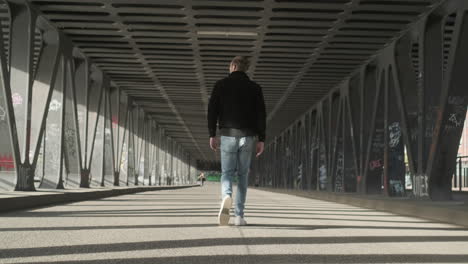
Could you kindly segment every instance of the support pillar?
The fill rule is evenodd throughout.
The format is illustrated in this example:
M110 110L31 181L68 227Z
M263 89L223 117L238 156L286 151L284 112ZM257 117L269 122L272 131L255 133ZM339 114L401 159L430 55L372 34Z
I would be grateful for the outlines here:
M36 166L43 138L43 130L51 95L54 88L56 72L59 66L59 45L60 41L57 32L46 23L42 18L38 19L36 14L27 1L17 0L6 1L10 12L10 31L9 60L5 58L4 41L0 36L1 85L0 94L0 136L7 142L0 151L0 155L11 161L8 167L15 170L17 178L10 183L15 186L15 190L24 191L35 191L34 179ZM40 32L42 37L41 52L35 69L33 61L35 46L35 38L36 31Z
M81 172L81 178L80 187L83 188L90 188L90 170L88 169L82 169Z
M463 0L464 4L452 10L455 16L448 57L445 62L446 66L441 84L441 93L435 125L434 133L429 151L427 166L427 174L429 177L429 194L432 200L452 200L452 178L455 172L456 166L456 160L459 144L465 121L468 103L468 90L466 86L468 79L466 72L468 68L468 4ZM446 23L444 26L438 30L445 33L439 37L443 39L447 39ZM439 54L444 54L444 49L439 49ZM426 72L426 74L432 74L432 72Z

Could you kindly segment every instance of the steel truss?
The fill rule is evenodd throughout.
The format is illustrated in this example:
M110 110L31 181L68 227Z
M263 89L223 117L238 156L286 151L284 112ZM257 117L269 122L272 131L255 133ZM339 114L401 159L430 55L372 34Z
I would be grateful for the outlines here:
M36 13L27 0L8 0L9 22L9 29L0 35L0 156L12 158L10 170L0 170L0 189L23 191L33 191L37 188L69 188L101 186L150 185L168 185L193 183L195 176L195 163L187 152L176 142L168 138L160 126L123 92L113 86L108 76L90 62L86 56L73 46L70 40L47 21ZM3 40L5 32L7 39Z
M426 17L400 38L389 45L370 62L336 88L268 145L265 153L259 160L256 171L258 184L265 186L334 192L355 192L363 194L382 194L393 197L413 195L419 198L429 197L433 200L451 200L451 184L456 164L456 158L468 104L467 74L468 62L468 2L455 0L448 1ZM412 189L405 188L405 176L408 172L411 176Z

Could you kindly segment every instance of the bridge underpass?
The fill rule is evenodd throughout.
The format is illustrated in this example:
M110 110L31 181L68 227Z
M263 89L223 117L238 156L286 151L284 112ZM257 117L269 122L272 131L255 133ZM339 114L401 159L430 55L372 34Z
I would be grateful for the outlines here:
M191 186L200 172L219 169L219 157L209 149L206 119L207 102L214 83L227 75L229 62L236 55L250 56L252 64L248 74L263 87L268 115L266 151L251 167L250 184L281 191L285 190L328 195L356 195L373 200L376 196L389 201L420 201L451 206L459 195L452 191L453 176L464 168L457 156L468 104L467 76L468 52L467 2L460 0L358 0L288 1L280 0L226 1L66 0L5 0L0 3L1 34L0 47L0 190L26 192L60 189L71 190L142 186ZM181 188L180 194L193 191ZM466 177L460 184L468 184Z

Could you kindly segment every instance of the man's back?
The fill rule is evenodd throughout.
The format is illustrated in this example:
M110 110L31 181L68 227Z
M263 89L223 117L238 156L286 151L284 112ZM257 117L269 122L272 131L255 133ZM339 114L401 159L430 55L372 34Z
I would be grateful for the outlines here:
M231 129L231 128L243 130L253 135L257 134L262 142L265 136L265 108L262 91L260 86L254 82L250 80L248 76L242 71L235 71L225 78L217 82L215 86L210 100L210 104L208 114L208 118L210 133L212 136L216 131L216 123L219 122L219 129Z

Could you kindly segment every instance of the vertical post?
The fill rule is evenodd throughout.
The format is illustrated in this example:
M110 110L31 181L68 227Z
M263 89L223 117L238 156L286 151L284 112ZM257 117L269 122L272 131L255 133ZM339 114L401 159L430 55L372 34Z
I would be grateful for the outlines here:
M360 90L361 105L360 109L362 120L367 120L368 123L361 122L360 131L361 149L360 153L361 167L361 172L357 179L358 184L357 189L358 193L364 194L367 192L368 184L368 180L367 173L369 166L368 154L370 146L369 139L372 133L374 121L373 114L375 111L372 104L377 97L377 90L376 70L375 66L365 65L360 72Z
M111 95L110 97L111 90L110 83L108 78L106 78L106 87L105 92L106 102L104 110L104 138L103 142L104 146L104 151L103 155L104 159L104 181L106 186L115 186L115 172L114 167L115 169L114 148L114 140L112 122Z
M64 188L63 179L63 142L64 118L66 105L66 93L65 84L66 80L65 73L65 58L61 55L59 66L55 80L54 88L51 99L51 105L48 110L47 123L45 133L45 142L44 157L46 165L44 172L44 178L40 186L42 188L53 188L62 189Z
M415 177L415 196L421 198L429 196L429 177L426 170L430 147L432 143L432 139L435 131L435 123L440 107L437 101L440 96L440 89L442 85L443 63L443 49L444 43L443 36L444 20L442 16L438 14L431 14L427 19L422 35L419 46L420 50L420 71L422 75L419 88L419 104L418 123L419 127L418 150L418 171Z
M119 110L119 114L118 131L119 129L118 137L118 141L121 146L117 154L117 161L116 169L118 166L119 173L120 183L126 186L128 185L129 174L128 171L128 163L130 158L129 153L129 143L130 125L129 118L130 120L129 109L129 98L124 92L120 92L120 98L119 103L120 105Z
M304 120L304 140L303 144L305 145L304 148L304 173L303 173L305 181L304 189L309 190L310 190L311 186L311 175L310 169L311 161L310 157L311 153L310 142L311 133L310 128L311 118L311 114L312 113L308 112L305 117ZM267 165L271 161L267 161ZM270 153L270 148L269 151Z
M66 182L66 186L69 187L75 188L80 186L82 166L80 137L78 113L77 110L77 102L75 82L75 72L71 44L64 49L65 67L65 73L66 79L65 83L66 95L64 105L65 109L64 126L64 139L63 146L65 151L64 155L65 155L67 173Z
M431 199L436 200L448 200L452 199L452 178L455 171L456 161L461 136L466 116L468 101L468 90L465 86L468 81L466 70L468 66L468 17L466 13L468 6L463 0L461 8L456 8L445 17L442 29L438 29L445 33L440 36L444 39L450 38L449 52L448 57L445 62L445 68L442 85L440 91L440 97L436 98L438 102L439 107L434 124L434 131L428 155L427 170L427 174L429 177L429 194ZM449 32L446 28L446 20L453 18L454 26ZM438 51L443 55L444 46Z
M188 174L188 184L192 184L191 178L192 180L192 174L191 176L192 170L191 168L192 164L191 156L189 153L187 158Z
M160 177L159 179L160 185L164 185L165 183L165 171L166 167L165 154L165 148L166 146L164 140L164 136L163 129L161 128L159 128L160 148Z
M356 140L358 140L355 131L355 118L359 112L356 113L352 107L350 100L351 97L355 98L355 92L356 86L352 86L354 80L351 80L348 86L344 89L343 116L343 149L344 157L343 155L344 173L345 177L344 181L345 191L348 192L356 192L357 184L357 176L359 173L359 168L358 155L359 151L356 150L357 147Z
M127 134L128 142L128 154L127 171L127 175L128 179L127 181L129 185L136 185L135 168L136 164L135 159L136 154L135 153L135 128L134 124L135 120L134 109L135 106L129 103L128 116L127 126L128 128L128 136Z
M90 173L90 184L96 186L104 186L105 174L105 132L106 114L107 88L103 81L102 99L99 104L99 108L95 114L97 115L96 119L96 123L91 150L89 165Z
M2 139L0 142L0 156L7 162L4 167L4 171L2 171L0 175L3 180L0 184L0 189L4 189L10 191L14 189L16 185L18 171L17 167L19 154L18 141L16 130L15 118L12 101L12 94L10 84L9 71L7 63L6 52L4 48L3 31L0 26L0 138Z
M334 93L331 98L332 110L332 121L333 121L331 126L332 130L332 145L331 151L332 153L330 157L331 167L330 165L331 170L329 176L329 186L328 190L331 192L344 192L343 155L343 134L342 136L343 128L342 118L343 114L343 98L341 93Z
M61 38L58 32L45 23L44 19L40 18L37 23L39 29L42 35L42 45L38 63L36 68L32 90L34 100L31 100L31 124L29 136L30 148L29 158L31 159L31 169L35 170L41 149L41 145L44 141L44 130L51 98L54 89L55 81L58 70L61 53L60 43Z
M33 179L34 175L28 175L31 171L29 159L29 153L30 147L29 134L31 127L31 114L32 86L34 78L33 73L34 42L35 38L37 17L28 2L20 0L9 0L7 2L10 12L10 44L9 59L10 87L11 89L18 142L20 156L17 163L19 176L18 179L17 189L26 190L34 190Z
M85 188L89 188L91 183L91 168L92 164L96 138L100 116L104 113L101 111L104 99L104 77L103 73L95 68L92 68L90 76L86 77L89 73L88 67L86 66L87 62L83 61L79 71L79 75L74 79L79 82L78 91L81 87L86 92L79 95L78 97L81 102L86 102L86 109L79 111L86 116L80 118L86 124L83 128L84 134L82 138L85 142L85 150L81 152L83 153L82 159L84 160L83 169L81 173L81 180L80 187ZM83 79L78 78L78 76L84 77Z
M160 178L161 180L161 138L159 125L156 125L156 133L155 137L156 151L156 157L155 176L155 185L161 185Z
M327 183L328 173L327 145L327 141L325 135L325 128L324 105L322 101L318 106L318 117L317 122L318 122L317 126L318 126L317 130L318 150L318 165L317 190L322 191L326 190Z
M384 112L381 106L383 105L385 80L384 73L386 72L382 69L379 69L377 79L373 86L366 87L368 95L367 97L366 106L371 107L370 112L371 118L370 131L368 131L369 137L367 141L365 171L364 177L366 182L366 187L365 192L371 194L380 194L382 191L382 177L384 166L383 162L384 144ZM368 97L371 93L371 90L376 90L375 97Z
M311 130L310 151L310 163L311 163L310 167L311 181L310 179L311 185L311 190L319 190L318 180L319 176L318 169L319 171L319 150L318 127L319 129L318 123L319 125L318 118L317 109L314 109L311 114L311 119L310 126L311 124L310 132Z
M146 117L145 115L144 120L142 135L142 159L143 175L140 176L143 178L143 185L146 185L149 180L148 177L149 163L148 165L149 159L149 132L148 134L149 121L147 115Z
M120 141L120 132L121 134L120 123L121 114L120 107L120 102L121 92L119 88L114 87L110 87L109 98L108 100L110 112L110 131L112 136L113 156L113 174L114 178L113 185L118 187L120 184L120 167L121 159L120 161L121 153L121 147L122 141Z
M89 62L87 59L78 49L74 49L73 53L74 67L74 77L76 92L77 110L79 133L81 138L80 142L81 156L81 172L80 187L89 187L89 167L88 158L90 154L90 150L88 147L89 136L88 134L89 130L88 123L88 101L92 99L89 98L90 86L90 75Z
M406 155L410 174L413 182L418 167L417 162L419 136L418 129L418 83L417 79L419 75L413 65L413 48L418 42L413 40L413 34L408 34L401 39L395 44L394 55L391 61L392 73L391 79L393 82L395 96L395 100L399 109L400 117L401 137L404 142L402 147L406 150ZM415 190L415 185L413 185L413 193ZM406 185L406 174L404 182Z
M34 182L34 169L31 167L29 158L30 148L30 142L29 135L31 127L31 106L32 96L33 70L34 39L36 27L36 15L32 10L29 3L21 1L7 1L9 8L11 17L10 22L10 44L9 61L10 85L16 129L18 150L15 154L15 158L17 171L17 181L15 190L28 191L35 191Z
M459 176L459 191L461 192L463 191L462 176L462 158L460 158L462 157L458 158L458 162L459 168L458 172Z
M172 186L173 184L174 173L173 172L173 167L174 149L174 143L172 139L173 138L168 137L168 149L167 151L169 156L168 163L168 185Z

